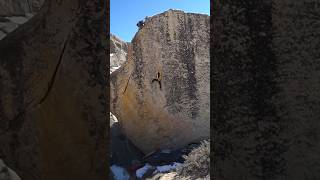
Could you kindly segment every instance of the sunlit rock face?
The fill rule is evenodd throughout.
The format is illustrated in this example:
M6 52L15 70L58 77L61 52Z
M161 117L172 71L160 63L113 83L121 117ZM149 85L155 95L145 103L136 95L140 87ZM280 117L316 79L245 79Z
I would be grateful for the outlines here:
M123 131L131 141L144 152L147 153L159 148L178 148L190 142L209 137L209 67L209 16L200 14L188 13L177 10L170 10L146 19L145 24L136 34L128 48L127 61L116 71L111 74L111 111L118 119Z
M110 73L111 73L117 69L126 61L126 57L128 49L129 43L123 41L119 38L114 35L111 34L110 39Z

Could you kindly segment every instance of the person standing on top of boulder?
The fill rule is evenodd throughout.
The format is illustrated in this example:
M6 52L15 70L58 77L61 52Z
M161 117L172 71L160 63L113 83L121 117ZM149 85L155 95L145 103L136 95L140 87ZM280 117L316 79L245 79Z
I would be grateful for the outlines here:
M139 27L139 31L144 25L144 24L143 20L140 20L137 24L137 26Z

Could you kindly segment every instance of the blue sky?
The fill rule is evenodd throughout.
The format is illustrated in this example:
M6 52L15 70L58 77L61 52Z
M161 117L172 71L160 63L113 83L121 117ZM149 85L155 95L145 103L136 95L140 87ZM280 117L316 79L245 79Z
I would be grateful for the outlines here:
M186 12L190 12L206 14L210 15L210 0L110 0L110 29L111 33L117 36L121 39L125 41L130 42L139 28L136 25L139 20L143 20L146 16L150 16L161 13L169 9L178 9L182 10Z

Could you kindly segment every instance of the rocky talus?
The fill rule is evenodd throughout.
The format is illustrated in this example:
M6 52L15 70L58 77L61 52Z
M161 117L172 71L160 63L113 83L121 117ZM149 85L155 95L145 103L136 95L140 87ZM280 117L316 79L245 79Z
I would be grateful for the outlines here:
M140 149L146 154L157 149L169 148L173 149L181 147L193 141L197 141L209 137L209 87L210 83L209 78L209 16L200 14L188 13L177 10L170 10L147 19L144 26L137 33L128 47L127 60L120 68L111 74L111 97L110 101L111 107L111 111L118 119L122 130L127 137Z
M263 180L296 180L319 179L320 175L320 125L319 121L320 115L320 87L319 83L320 75L320 40L319 36L320 28L320 5L318 0L303 0L299 1L289 0L278 1L274 0L265 0L261 1L249 0L245 2L217 0L212 4L214 8L212 22L213 37L212 48L213 60L212 64L214 73L213 111L214 117L213 125L214 149L214 174L217 179L231 180L238 179Z
M120 39L114 35L112 33L110 36L110 73L121 66L126 60L126 56L128 51L128 46L131 44L126 42L125 42Z

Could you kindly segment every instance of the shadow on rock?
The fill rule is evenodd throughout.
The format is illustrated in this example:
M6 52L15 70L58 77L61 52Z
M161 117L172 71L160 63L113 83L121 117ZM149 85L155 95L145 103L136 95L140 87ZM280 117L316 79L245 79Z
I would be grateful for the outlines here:
M129 172L130 174L130 171L134 171L138 168L142 166L142 159L144 155L121 131L120 127L118 122L114 122L111 126L111 144L110 142L111 150L111 155L110 159L111 159L110 165L117 165L126 168Z

